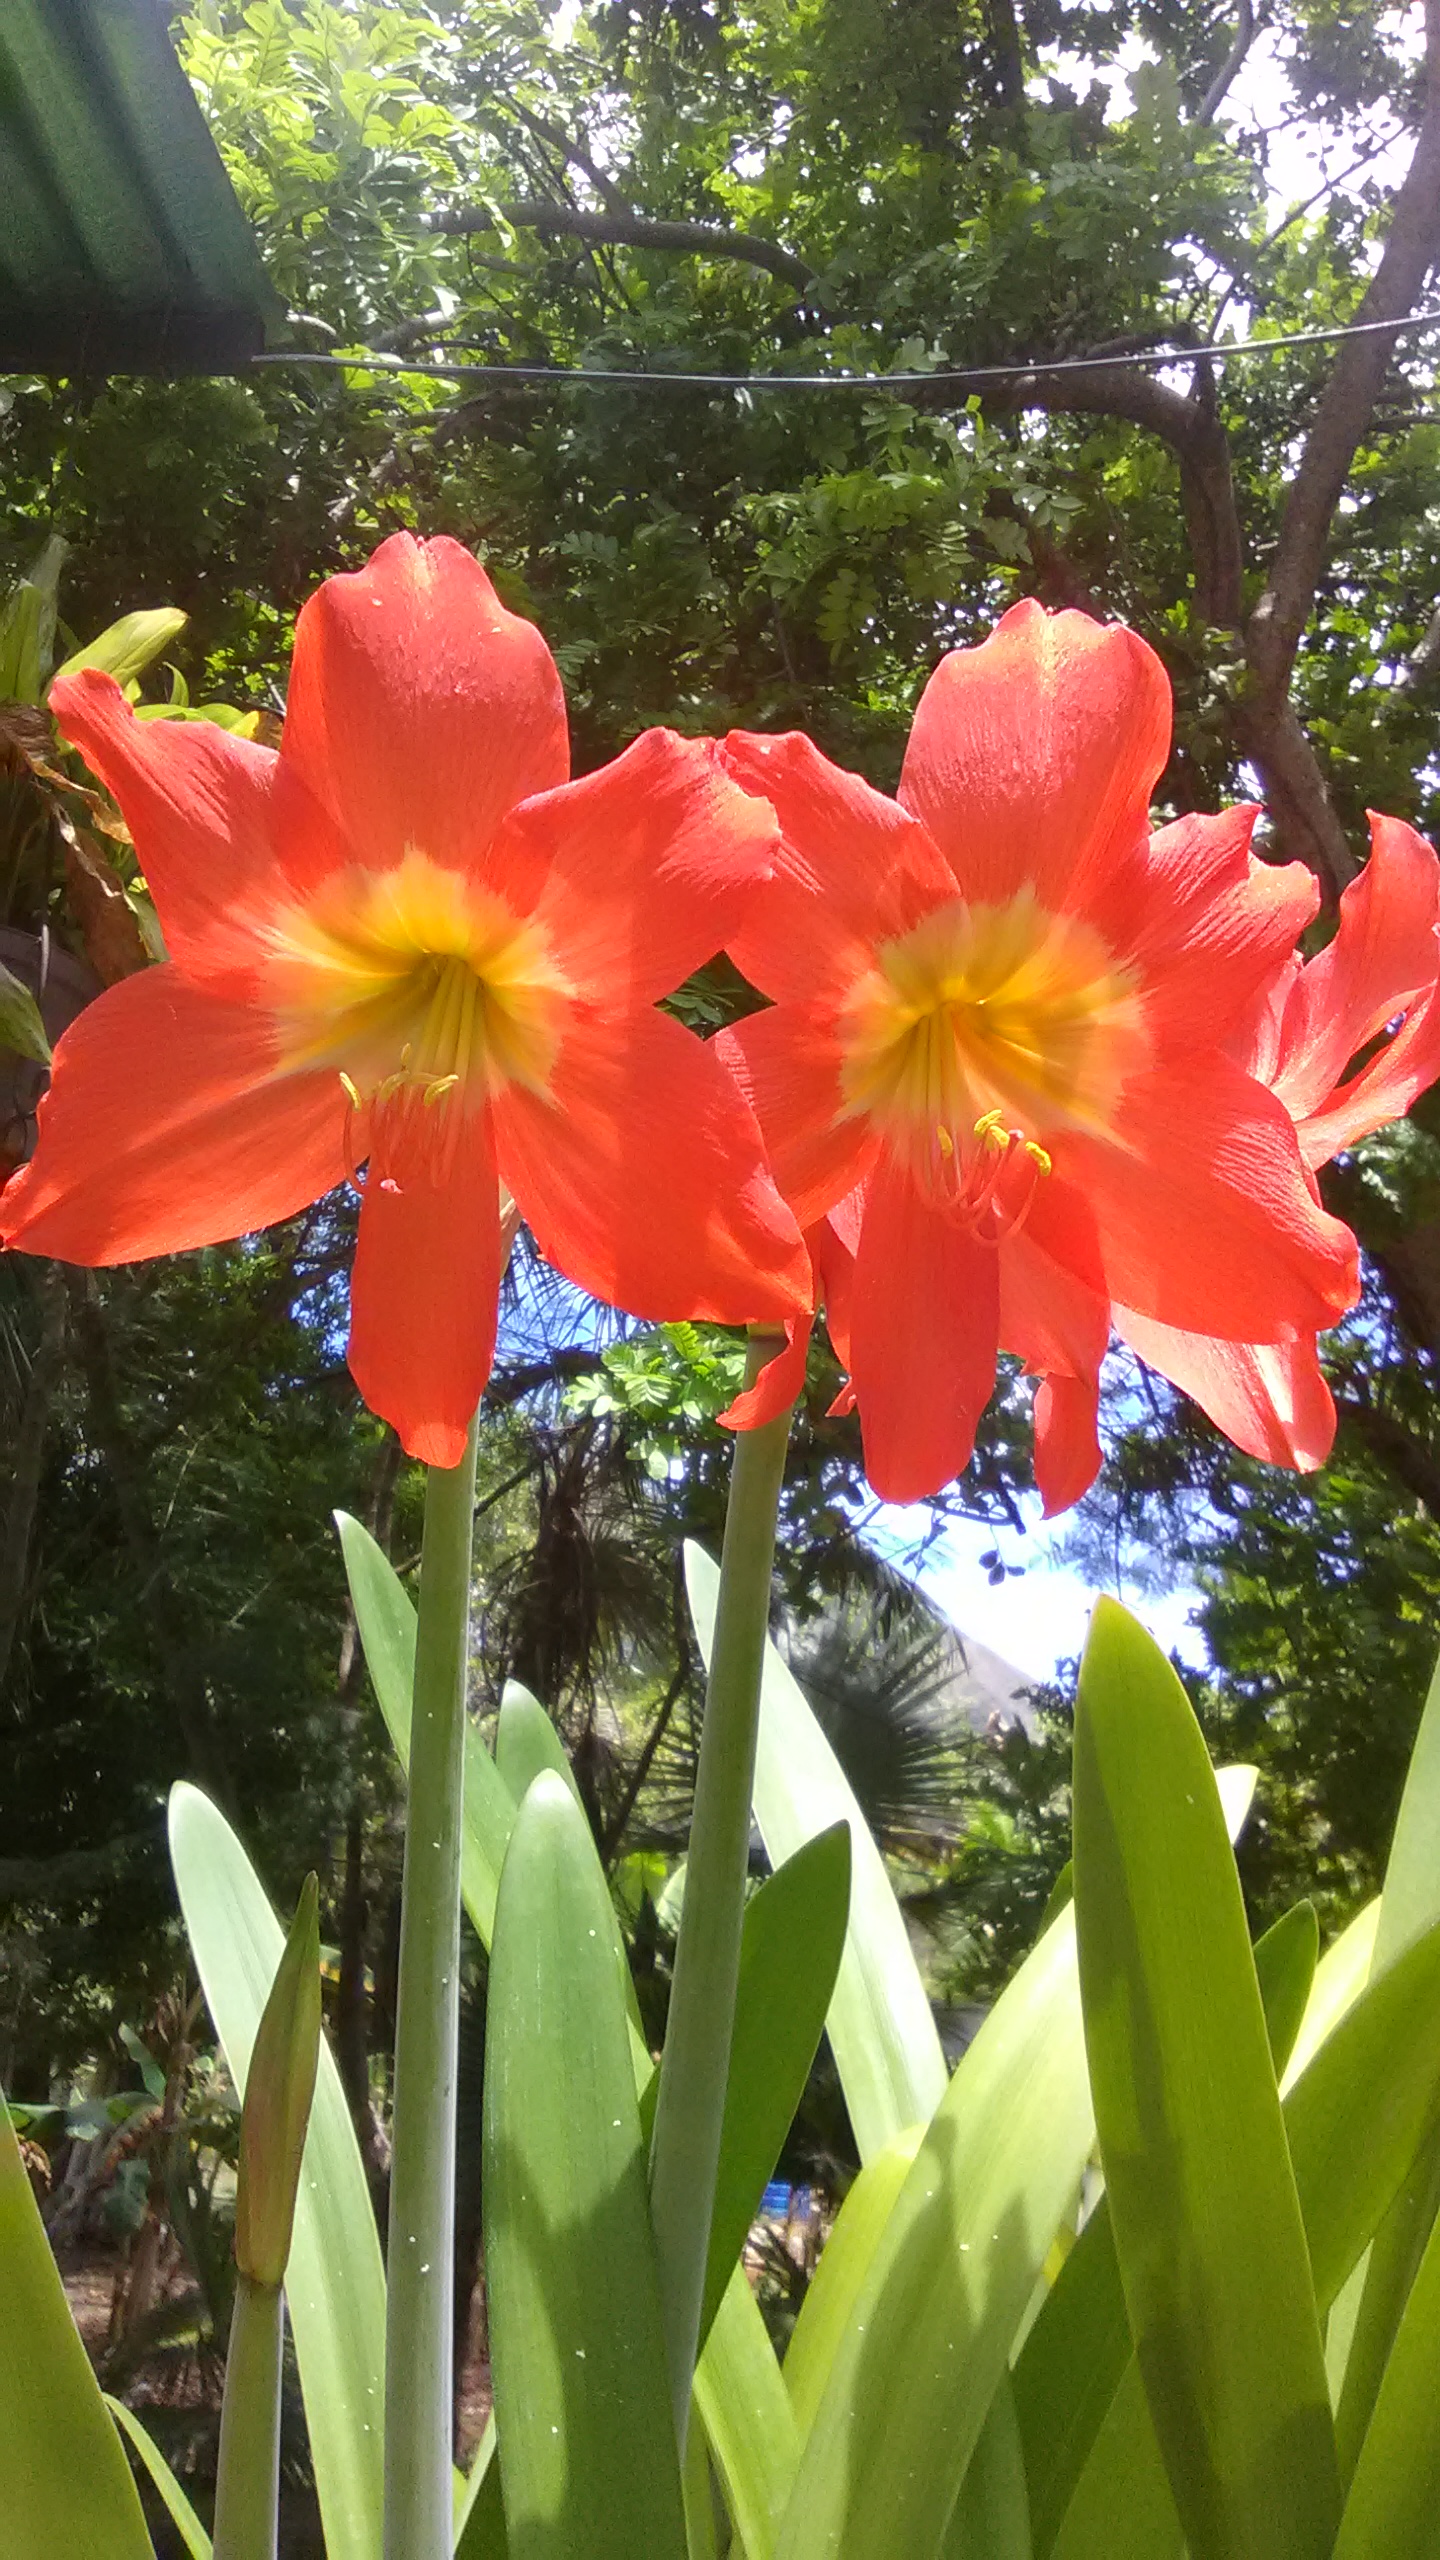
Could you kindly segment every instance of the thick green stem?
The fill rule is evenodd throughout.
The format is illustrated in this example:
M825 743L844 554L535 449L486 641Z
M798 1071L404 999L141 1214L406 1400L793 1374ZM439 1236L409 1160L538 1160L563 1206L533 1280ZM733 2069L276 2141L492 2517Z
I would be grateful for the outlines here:
M221 2419L213 2549L214 2560L274 2560L277 2548L283 2324L281 2290L239 2274L237 2280L227 2356Z
M679 1937L650 2156L651 2209L659 2263L663 2315L677 2433L683 2449L694 2372L731 2045L748 1861L763 1649L767 1634L776 1523L789 1428L789 1414L737 1437L727 1517ZM774 1336L752 1334L747 1384L778 1348Z
M462 1781L474 1500L476 1438L473 1424L461 1465L428 1473L423 1539L399 1958L386 2339L385 2560L449 2560L452 2542L452 2294Z

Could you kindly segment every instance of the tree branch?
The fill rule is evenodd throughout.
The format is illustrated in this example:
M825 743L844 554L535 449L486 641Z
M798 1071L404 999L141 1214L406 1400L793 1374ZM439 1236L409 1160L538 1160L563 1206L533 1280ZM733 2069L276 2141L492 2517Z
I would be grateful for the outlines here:
M1239 0L1236 34L1229 54L1212 81L1194 121L1195 127L1202 128L1210 124L1243 65L1254 38L1255 22L1251 0Z
M1143 370L1128 374L1107 365L1055 375L1017 373L1015 383L989 406L1114 417L1146 428L1169 444L1179 463L1182 497L1196 575L1196 610L1204 621L1222 628L1239 628L1241 617L1243 551L1227 437L1215 410L1207 366L1201 372L1198 396L1187 397Z
M622 193L584 150L560 127L515 99L510 102L511 109L528 127L589 179L606 208L618 217L629 218L633 210Z
M1316 771L1319 796L1294 751L1300 732L1287 698L1296 655L1323 574L1334 514L1392 361L1395 341L1383 331L1342 341L1291 484L1267 587L1249 620L1246 637L1249 689L1242 723L1249 751L1258 763L1279 758L1274 815L1290 849L1301 852L1335 893L1353 873L1354 863ZM1415 310L1440 246L1440 0L1426 0L1426 104L1410 168L1397 194L1380 264L1354 316L1357 321L1403 321Z
M461 236L494 229L498 219L546 235L570 236L591 243L649 248L737 260L760 267L804 293L818 272L785 248L751 234L701 222L664 220L630 212L592 212L549 201L524 200L492 207L463 208L430 216L429 229Z

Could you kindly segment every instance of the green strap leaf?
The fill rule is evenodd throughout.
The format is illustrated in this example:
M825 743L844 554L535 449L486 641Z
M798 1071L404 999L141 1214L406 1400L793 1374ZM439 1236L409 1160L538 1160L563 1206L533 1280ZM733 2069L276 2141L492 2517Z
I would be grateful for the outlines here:
M484 2229L496 2415L509 2539L532 2560L684 2560L685 2540L680 2474L670 2404L634 2069L609 1896L586 1820L559 1776L545 1771L534 1781L518 1811L501 1880L488 1990L483 2169Z
M839 2345L850 2327L870 2265L923 2138L925 2127L917 2125L898 2137L863 2166L843 2202L802 2303L784 2360L783 2375L801 2437L809 2432Z
M493 2414L487 2423L457 2506L455 2546L455 2560L507 2560L508 2547L498 2459L498 2441Z
M1099 1601L1082 1665L1075 1734L1075 1895L1086 2034L1107 2192L1131 2326L1158 2440L1195 2560L1327 2560L1339 2515L1338 2476L1314 2287L1235 1865L1205 1744L1176 1675L1152 1639L1116 1602Z
M382 2530L385 2291L381 2256L365 2174L333 2054L322 2040L286 2282L287 2303L302 2387L328 2560L379 2560ZM219 1810L195 1787L181 1783L170 1797L170 1845L176 1883L200 1980L233 2078L243 2095L257 2030L286 1938L243 1847Z
M969 2466L942 2547L942 2560L1033 2560L1030 2511L1023 2450L1010 2377L1001 2378Z
M151 2560L151 2544L132 2474L75 2327L7 2109L0 2098L0 2481L3 2485L3 2547L20 2556L104 2554L106 2560Z
M190 2560L212 2560L212 2541L167 2461L138 2417L121 2401L106 2394L106 2403L115 2421L132 2446L178 2532Z
M932 2120L887 2220L836 2352L805 2445L779 2546L781 2560L814 2560L843 2551L846 2560L929 2560L937 2552L1024 2313L1062 2218L1071 2207L1094 2136L1075 1972L1073 1916L1068 1910L1055 1921L985 2021Z
M744 1919L737 1996L700 2332L703 2341L729 2281L801 2099L822 2033L842 1954L848 1921L851 1841L843 1822L801 1846L749 1900Z
M1015 2404L1025 2452L1035 2550L1042 2560L1050 2552L1132 2355L1131 2333L1107 2201L1101 2196L1076 2241L1029 2332L1015 2367ZM1285 1915L1255 1948L1256 1965L1272 2054L1279 2062L1303 2012L1319 1939L1312 1907L1302 1903ZM1234 1789L1225 1810L1233 1837Z
M1412 2170L1374 2242L1370 2262L1356 2300L1336 2418L1342 2477L1350 2479L1375 2405L1385 2367L1440 2204L1440 2139L1439 2135ZM1371 1977L1383 1971L1420 1931L1440 1916L1440 1669L1431 1682L1412 1754L1386 1871L1375 1936Z
M766 1643L753 1807L773 1866L778 1867L810 1838L842 1821L849 1825L852 1845L851 1902L845 1947L826 2023L861 2159L866 2161L915 2122L928 2122L945 2093L948 2075L928 1999L910 1945L905 1921L855 1797L802 1692L773 1647ZM691 1613L703 1655L709 1661L719 1580L718 1568L696 1545L686 1544L685 1563Z
M400 1765L408 1773L417 1612L391 1564L371 1534L348 1514L335 1513L354 1610L369 1673ZM466 1910L485 1948L490 1948L499 1877L514 1816L514 1801L478 1732L467 1723L463 1775L462 1892Z
M1284 2118L1320 2314L1336 2303L1414 2159L1440 2117L1440 2046L1433 2029L1440 2006L1440 1926L1439 1922L1344 2013L1284 2102ZM1172 2560L1182 2541L1137 2368L1132 2358L1096 2438L1054 2545L1056 2560L1103 2560L1111 2549L1148 2560ZM1022 2414L1028 2406L1027 2364L1071 2275L1072 2257L1028 2342L1016 2376ZM1030 2476L1037 2503L1037 2551L1044 2551L1038 2528L1044 2474L1033 2459ZM1105 2352L1093 2333L1087 2343L1099 2361ZM1061 2394L1069 2387L1069 2373L1059 2374L1055 2386Z
M742 2269L736 2268L728 2283L696 2370L693 2405L700 2417L735 2529L747 2560L772 2560L780 2525L794 2484L799 2457L799 2439L792 2410L761 2314Z
M1286 1911L1254 1944L1253 1958L1276 2078L1283 2074L1304 2021L1316 1973L1319 1950L1319 1922L1313 1904L1303 1900Z
M581 1800L566 1750L545 1708L526 1687L514 1680L505 1681L495 1734L495 1765L512 1801L518 1804L534 1779L546 1769L561 1777L578 1804Z
M1379 1914L1379 1897L1368 1904L1330 1945L1318 1963L1302 2023L1281 2078L1282 2095L1298 2082L1319 2048L1365 1989L1369 1974Z
M1429 2560L1437 2546L1437 2516L1440 2512L1440 2395L1435 2382L1440 2363L1440 2226L1435 2225L1403 2310L1360 2451L1334 2552L1334 2560Z

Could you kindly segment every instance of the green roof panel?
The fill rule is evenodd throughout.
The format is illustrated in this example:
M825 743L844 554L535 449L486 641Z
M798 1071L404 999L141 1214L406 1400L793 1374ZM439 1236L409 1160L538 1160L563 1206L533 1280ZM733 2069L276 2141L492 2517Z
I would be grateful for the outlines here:
M284 315L263 271L254 240L168 36L160 0L3 0L0 10L0 370L69 373L216 371L242 365L272 337Z

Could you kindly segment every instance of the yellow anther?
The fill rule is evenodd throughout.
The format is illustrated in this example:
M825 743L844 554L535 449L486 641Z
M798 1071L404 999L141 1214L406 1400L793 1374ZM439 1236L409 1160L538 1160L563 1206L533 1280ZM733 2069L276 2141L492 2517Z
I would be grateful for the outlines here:
M447 1092L458 1085L461 1080L458 1072L433 1078L426 1084L424 1091L424 1099L427 1105L435 1103Z
M1036 1142L1024 1140L1025 1152L1032 1158L1041 1174L1048 1175L1053 1169L1053 1160L1049 1152Z
M935 1130L936 1141L941 1152L947 1159L954 1156L954 1141L948 1129L941 1123L937 1123Z
M339 1074L339 1080L350 1104L357 1111L363 1107L360 1093L352 1078L342 1069Z
M1003 1112L998 1108L991 1108L974 1123L974 1135L983 1141L995 1146L1003 1151L1007 1144L1007 1134L1004 1127Z

